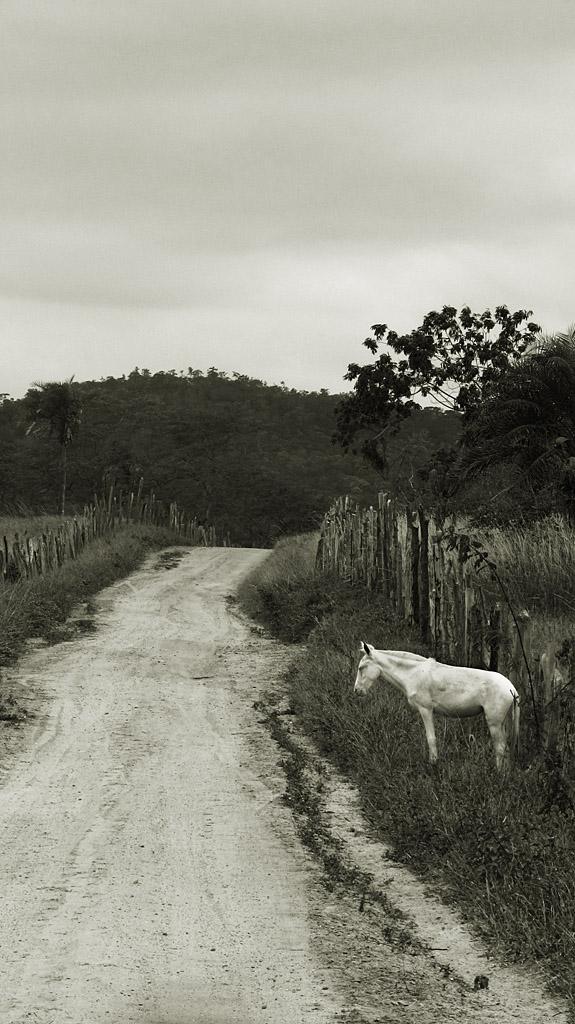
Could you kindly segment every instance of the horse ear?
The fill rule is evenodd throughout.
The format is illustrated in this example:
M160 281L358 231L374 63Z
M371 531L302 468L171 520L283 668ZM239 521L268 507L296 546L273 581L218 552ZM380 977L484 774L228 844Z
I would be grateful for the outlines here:
M366 655L370 655L372 651L372 649L368 643L362 642L361 647Z

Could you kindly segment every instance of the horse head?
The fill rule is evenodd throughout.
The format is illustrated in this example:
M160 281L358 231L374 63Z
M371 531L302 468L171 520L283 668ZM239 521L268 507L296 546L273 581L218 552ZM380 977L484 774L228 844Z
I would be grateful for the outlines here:
M381 670L380 667L373 658L373 653L375 649L370 645L362 641L359 645L363 655L359 664L354 685L354 693L361 697L365 696L369 691L380 674Z

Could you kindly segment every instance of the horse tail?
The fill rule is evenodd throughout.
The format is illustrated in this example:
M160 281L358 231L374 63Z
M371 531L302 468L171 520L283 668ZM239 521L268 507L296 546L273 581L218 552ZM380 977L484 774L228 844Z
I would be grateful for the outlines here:
M520 702L518 694L514 692L513 697L513 702L511 710L511 748L515 757L517 757L519 749L519 737L520 715Z

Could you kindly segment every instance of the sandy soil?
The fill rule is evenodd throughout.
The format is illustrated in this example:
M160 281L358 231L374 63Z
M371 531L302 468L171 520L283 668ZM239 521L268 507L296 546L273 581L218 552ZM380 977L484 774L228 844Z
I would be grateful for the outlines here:
M103 592L97 600L96 631L27 655L5 683L35 710L34 724L7 732L0 800L0 1022L51 1024L128 1024L267 1024L396 1022L493 1021L494 1004L453 979L433 954L388 942L381 908L368 907L359 915L356 899L339 887L325 888L320 869L300 845L290 810L285 806L282 756L253 705L279 678L290 652L249 628L226 599L241 576L267 554L253 550L193 549L179 560L153 559L138 573ZM519 991L517 1000L499 1005L499 1022L525 1019ZM563 1019L557 1007L543 1002L541 1021Z

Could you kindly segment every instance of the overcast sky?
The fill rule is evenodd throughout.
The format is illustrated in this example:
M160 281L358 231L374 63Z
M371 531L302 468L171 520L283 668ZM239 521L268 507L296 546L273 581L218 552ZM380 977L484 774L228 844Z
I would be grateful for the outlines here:
M0 0L0 217L2 226L0 264L1 391L20 396L32 381L119 375L137 366L154 369L218 367L301 388L340 390L348 362L370 357L360 344L374 321L402 330L417 326L425 312L445 305L527 307L546 330L562 330L575 320L575 3L571 0L146 0Z

